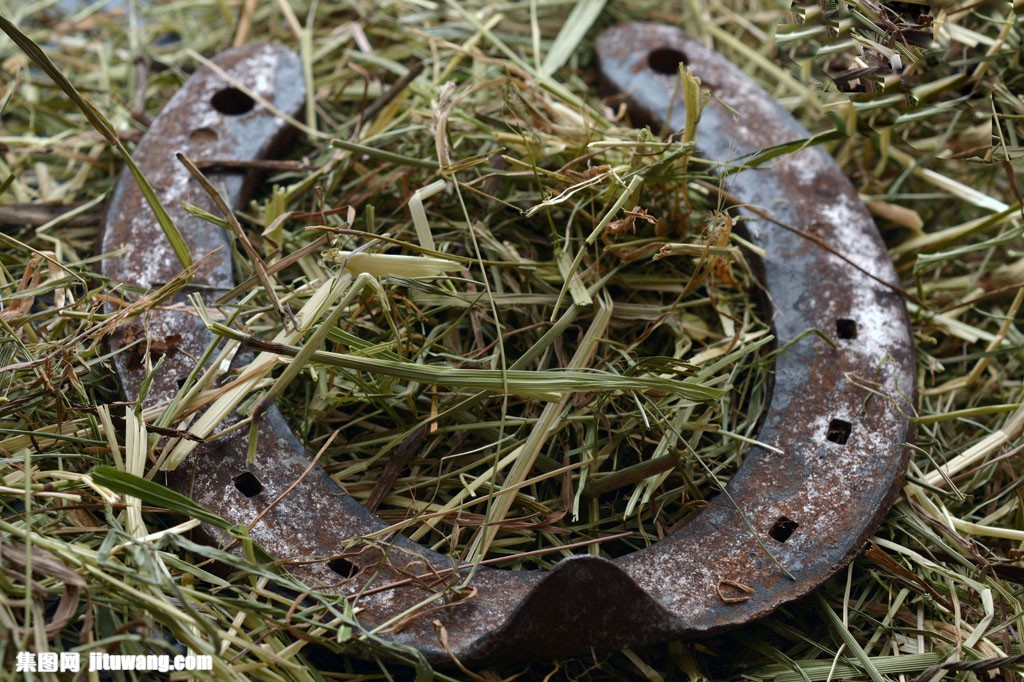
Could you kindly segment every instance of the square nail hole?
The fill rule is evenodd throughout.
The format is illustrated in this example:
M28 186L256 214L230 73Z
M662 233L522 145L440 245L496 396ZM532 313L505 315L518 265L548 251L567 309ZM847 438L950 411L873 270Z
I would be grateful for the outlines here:
M264 488L262 484L256 476L249 472L244 472L232 478L233 483L238 491L248 498L254 497L260 494Z
M858 331L856 321L848 318L838 318L836 321L836 331L838 339L849 340L856 339Z
M327 567L336 574L346 579L352 578L359 572L359 568L351 562L341 557L335 557L327 562Z
M852 427L851 423L837 418L830 421L826 435L826 438L830 441L842 445L846 444L852 432Z
M781 543L786 542L793 534L799 526L797 522L790 519L784 515L780 515L769 530L769 535L775 540Z

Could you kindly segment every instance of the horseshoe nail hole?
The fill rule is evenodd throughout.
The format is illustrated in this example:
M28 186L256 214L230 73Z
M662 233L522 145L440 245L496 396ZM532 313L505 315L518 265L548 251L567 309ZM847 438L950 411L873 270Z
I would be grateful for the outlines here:
M684 53L673 48L659 48L651 51L648 55L648 66L656 72L667 75L677 75L681 64L686 64L687 60Z
M211 105L219 112L223 114L233 116L245 114L253 109L255 105L254 99L237 88L229 87L221 90L214 94L211 99Z
M359 567L344 558L338 557L327 561L327 567L332 571L342 577L348 579L354 577L359 571Z
M237 490L242 493L245 497L250 498L254 497L260 494L264 488L262 484L256 476L249 472L244 472L232 478L232 480Z
M856 321L846 318L838 318L836 321L836 329L838 338L846 340L857 339L857 326Z
M851 423L840 419L832 419L829 424L826 437L830 441L842 445L846 444L852 432L852 427Z
M192 131L189 136L189 140L191 143L199 145L204 144L213 144L218 138L217 132L210 128L204 127Z
M781 543L786 542L793 534L800 525L784 515L780 515L773 524L769 531L769 535L775 540Z

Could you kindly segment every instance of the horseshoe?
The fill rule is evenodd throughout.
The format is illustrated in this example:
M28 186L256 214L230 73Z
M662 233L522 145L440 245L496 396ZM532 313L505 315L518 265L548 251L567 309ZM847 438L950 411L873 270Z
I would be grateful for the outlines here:
M761 275L780 352L774 366L774 386L758 440L725 490L693 521L656 545L613 560L584 555L564 559L547 573L480 568L471 579L476 595L463 599L445 588L465 578L447 558L400 537L386 544L359 540L387 526L347 496L311 458L273 406L258 423L258 450L252 465L246 465L246 435L243 428L199 447L166 481L232 523L251 525L250 536L308 586L349 597L366 627L382 627L436 593L429 617L414 619L382 636L417 649L431 662L495 662L565 656L715 632L758 618L814 589L858 554L889 509L901 484L911 426L907 407L914 395L913 349L907 316L884 244L850 182L824 151L810 146L781 159L729 174L724 182L741 206L749 239L766 252ZM138 146L135 158L188 243L198 268L188 289L209 302L233 286L231 251L225 233L183 210L184 201L215 210L173 155L257 160L270 154L287 138L288 126L277 113L296 113L305 98L299 58L283 48L260 44L231 50L214 61L228 79L207 67L197 71L167 105ZM697 140L703 157L723 166L763 148L809 137L808 132L745 75L716 52L672 27L627 23L600 35L597 48L604 85L627 96L634 118L683 129L686 108L674 93L678 64L684 61L714 94L703 111ZM150 406L172 399L212 337L190 311L181 292L170 302L123 326L114 335L115 357L116 371L128 396L138 396L145 374L140 348L164 356L144 402ZM173 278L181 268L132 178L122 173L105 224L103 273L115 284L147 290ZM249 188L244 176L227 172L213 176L230 205L241 205ZM435 620L447 631L447 650L438 639ZM450 580L405 580L432 573ZM147 335L164 341L144 346Z

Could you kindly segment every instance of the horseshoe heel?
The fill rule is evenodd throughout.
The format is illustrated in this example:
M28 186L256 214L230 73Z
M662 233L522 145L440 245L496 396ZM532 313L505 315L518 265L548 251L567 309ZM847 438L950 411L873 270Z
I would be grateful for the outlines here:
M756 618L812 590L853 558L884 518L902 483L908 441L912 435L907 403L914 395L913 345L906 310L898 290L898 278L871 217L837 164L821 148L813 147L728 176L725 184L741 205L766 209L771 219L741 208L751 240L768 254L760 266L778 346L789 346L776 358L771 401L757 439L773 449L753 447L726 490L686 528L649 550L624 557L620 566L673 614L675 632L708 632ZM597 40L602 74L608 87L627 96L634 116L683 129L686 107L665 94L674 92L679 62L685 62L713 93L700 119L697 140L702 156L724 166L765 148L811 137L808 131L724 57L677 29L661 25L634 23L610 29ZM743 602L726 602L715 592L721 581L734 581L753 589ZM813 328L830 337L835 347L806 332Z
M749 237L768 254L761 267L779 345L791 344L776 359L773 395L758 440L770 447L753 447L727 488L692 522L653 547L613 560L584 555L563 560L547 573L480 568L473 577L471 599L448 588L466 579L447 558L402 538L385 543L360 540L387 527L345 494L311 458L273 406L261 418L255 462L247 466L244 428L200 447L167 479L169 484L233 523L251 525L251 537L308 586L351 597L367 627L387 626L432 596L431 614L383 631L385 637L420 650L430 661L506 661L571 655L715 631L754 619L813 589L852 558L884 517L900 486L910 424L902 405L913 393L913 354L907 318L900 296L885 284L898 281L877 231L848 180L822 150L810 147L759 170L744 170L727 177L728 190L743 203L770 211L771 221L746 211ZM226 52L214 61L230 80L207 67L195 73L152 125L134 156L187 241L198 266L191 288L211 300L234 285L227 234L186 213L183 200L214 210L173 155L180 150L193 157L252 159L270 154L288 131L276 112L297 112L305 97L300 63L294 54L273 46L250 46ZM718 54L673 28L629 23L600 36L598 50L605 83L628 96L636 116L682 128L683 103L670 101L680 58L715 91L701 118L698 139L704 157L725 164L757 149L809 136L771 97ZM154 405L172 398L211 338L181 295L116 332L114 348L134 347L116 355L116 370L128 395L138 395L145 373L142 352L164 355L145 402ZM121 176L105 226L103 250L120 254L104 261L104 273L114 283L146 290L169 280L181 269L133 180ZM240 206L249 188L241 175L220 174L214 179L231 205ZM446 629L448 651L440 644L433 621ZM813 327L832 339L831 345L812 335L800 336ZM741 585L742 599L722 598ZM175 342L145 345L146 336Z

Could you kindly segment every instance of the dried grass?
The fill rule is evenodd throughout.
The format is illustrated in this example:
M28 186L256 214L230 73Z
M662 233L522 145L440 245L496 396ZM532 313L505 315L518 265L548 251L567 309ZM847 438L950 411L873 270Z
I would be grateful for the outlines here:
M237 215L254 249L242 267L249 279L203 314L216 333L266 349L265 367L220 408L276 398L296 429L346 489L416 540L465 559L518 568L544 568L573 551L615 555L648 545L688 520L740 464L764 404L769 330L758 314L746 251L689 145L632 129L594 94L591 42L598 29L627 18L680 22L742 65L800 117L837 158L874 211L911 295L921 397L907 487L867 553L810 599L728 635L526 667L536 679L985 679L1018 675L1024 512L1020 493L1023 259L1021 204L1021 7L1004 2L878 3L855 0L786 10L755 0L719 4L573 1L272 3L194 1L136 8L139 21L95 5L60 17L47 2L0 8L37 46L0 41L0 241L0 634L0 655L9 674L17 650L214 653L216 679L381 679L432 674L415 655L366 633L344 600L312 592L300 606L284 595L308 590L272 567L243 534L238 555L196 544L187 535L198 521L227 525L186 499L125 474L154 475L160 451L177 458L190 444L167 447L171 418L210 398L186 384L173 411L144 411L118 393L103 337L119 319L102 312L107 290L93 251L104 201L122 164L116 147L130 148L169 96L204 56L245 41L280 40L302 54L311 95L300 121L304 144L273 172L264 197ZM316 287L336 286L346 302L329 315ZM96 105L88 117L68 98L72 87ZM284 327L291 310L310 323L308 335ZM30 64L34 48L54 62L55 74ZM151 306L181 286L178 280L142 299ZM383 662L358 662L353 647Z

